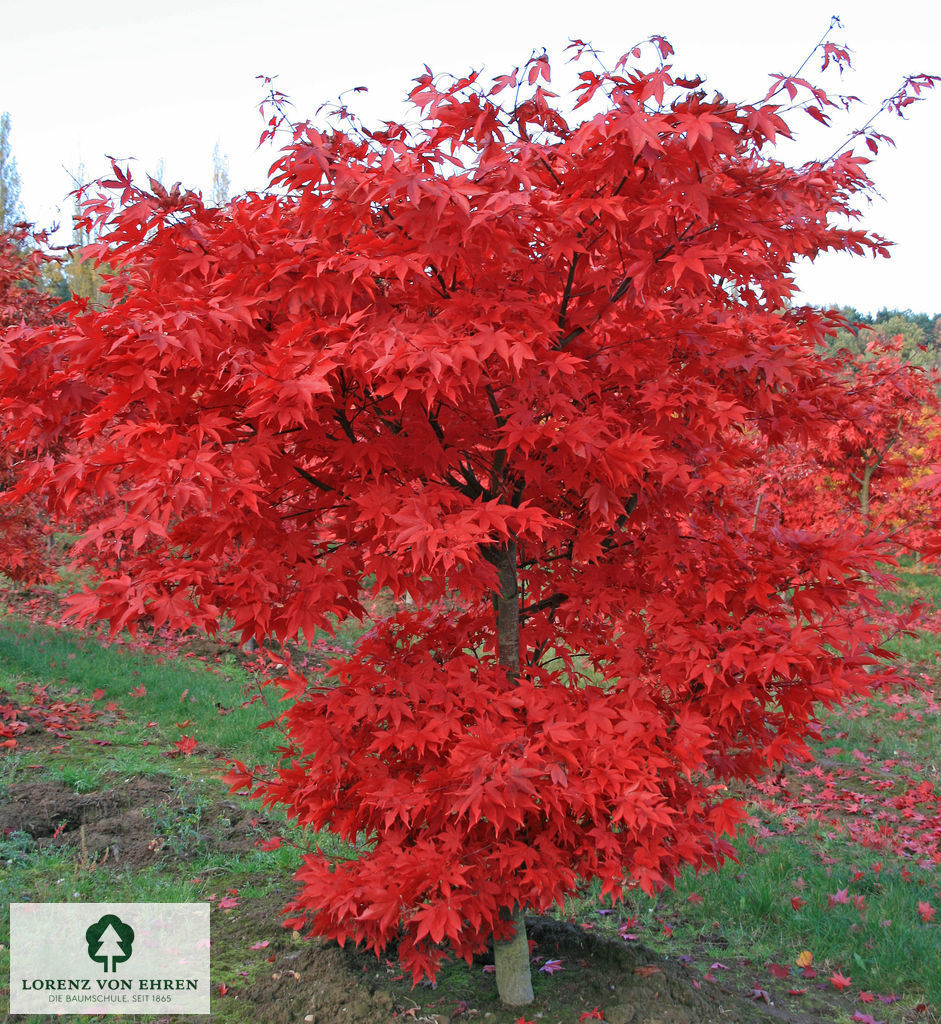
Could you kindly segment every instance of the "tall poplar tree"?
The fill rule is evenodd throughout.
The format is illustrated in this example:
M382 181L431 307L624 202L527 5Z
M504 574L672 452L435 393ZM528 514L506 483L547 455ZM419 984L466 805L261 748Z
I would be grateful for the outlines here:
M221 207L227 204L231 193L231 184L228 163L228 156L220 151L218 140L213 148L213 168L212 187L210 195L211 206Z
M25 219L20 199L21 182L10 144L11 118L7 111L0 115L0 232L7 231L16 223Z

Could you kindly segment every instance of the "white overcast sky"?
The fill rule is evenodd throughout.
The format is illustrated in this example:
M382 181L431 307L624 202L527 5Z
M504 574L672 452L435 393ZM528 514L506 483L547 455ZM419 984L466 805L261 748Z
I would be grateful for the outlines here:
M545 46L561 73L563 46L578 36L614 59L653 32L666 36L674 46L677 72L706 75L706 85L740 101L761 98L771 72L794 72L836 13L845 27L831 38L852 48L856 73L830 85L874 105L896 90L904 73L941 73L941 12L932 0L831 0L833 6L805 0L774 4L751 0L671 0L667 2L572 0L438 0L263 0L0 0L0 110L12 114L12 149L18 165L27 217L44 226L71 221L70 176L82 162L90 179L107 170L104 154L135 159L140 170L153 171L164 160L164 181L209 191L214 143L228 155L234 191L263 188L272 153L255 148L262 125L256 109L263 93L255 75L277 75L277 86L293 99L298 116L312 115L319 104L354 86L367 85L370 93L353 97L355 109L377 119L400 119L411 80L428 64L435 71L505 73ZM881 128L896 139L897 149L885 149L871 172L881 193L866 210L865 226L896 242L891 261L830 257L797 271L804 300L816 304L850 304L867 313L883 307L941 313L941 190L941 90L913 107L906 122L887 118ZM828 156L846 132L823 139L807 129L795 150L797 160ZM860 107L854 122L861 124L872 110Z

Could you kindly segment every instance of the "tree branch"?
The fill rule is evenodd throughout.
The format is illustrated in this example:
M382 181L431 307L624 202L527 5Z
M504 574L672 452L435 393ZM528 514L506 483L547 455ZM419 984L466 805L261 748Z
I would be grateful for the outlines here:
M309 483L321 490L325 492L333 492L335 489L321 481L300 466L294 466L295 472Z
M571 295L574 281L575 273L580 253L575 253L573 256L564 292L558 319L558 325L561 330L565 322L567 310Z
M520 619L523 620L543 610L553 610L563 603L568 599L568 595L560 592L537 603L520 608Z

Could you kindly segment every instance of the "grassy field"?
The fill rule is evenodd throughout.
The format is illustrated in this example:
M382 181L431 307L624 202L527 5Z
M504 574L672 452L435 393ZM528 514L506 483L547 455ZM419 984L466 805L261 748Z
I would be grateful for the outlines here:
M500 1008L486 962L447 966L435 987L413 989L395 962L308 943L279 927L277 913L294 891L291 877L308 842L350 857L331 836L304 837L282 819L226 792L219 780L227 756L263 765L280 739L277 730L256 728L274 713L252 697L255 680L232 649L196 642L177 650L135 650L9 616L0 621L0 692L33 726L0 755L0 892L3 901L206 901L212 906L212 1020L221 1022L450 1020L477 1017L496 1023L598 1020L627 1024L646 1006L662 1020L797 1021L938 1021L941 1001L941 737L937 635L929 630L898 644L916 685L904 691L881 693L827 716L815 763L794 765L746 794L752 821L736 842L738 860L714 875L685 876L654 900L635 893L623 906L605 907L590 887L533 930L537 1001L523 1015ZM938 580L909 574L902 600L938 598ZM8 917L0 927L0 977L8 976ZM287 840L275 851L258 846L276 834Z

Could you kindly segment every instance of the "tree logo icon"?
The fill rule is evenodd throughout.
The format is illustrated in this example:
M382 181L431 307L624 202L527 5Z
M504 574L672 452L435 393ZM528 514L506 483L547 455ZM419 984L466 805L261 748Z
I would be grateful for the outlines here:
M114 914L106 914L88 928L85 934L89 957L94 961L103 964L105 973L109 971L114 972L116 964L125 962L131 957L134 938L134 930Z

